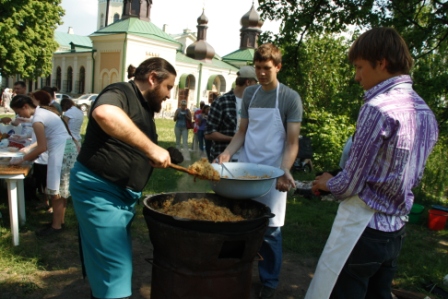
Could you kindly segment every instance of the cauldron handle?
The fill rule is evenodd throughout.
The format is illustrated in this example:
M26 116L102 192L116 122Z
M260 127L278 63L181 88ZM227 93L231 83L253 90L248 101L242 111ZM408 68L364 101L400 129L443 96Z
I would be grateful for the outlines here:
M265 214L261 217L271 218L275 217L275 214L271 213L266 213L268 214Z

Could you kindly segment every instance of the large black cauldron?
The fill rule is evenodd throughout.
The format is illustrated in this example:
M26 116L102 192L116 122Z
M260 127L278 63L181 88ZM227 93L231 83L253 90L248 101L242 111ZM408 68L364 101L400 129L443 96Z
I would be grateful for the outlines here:
M212 193L168 193L150 196L144 199L144 209L143 213L149 230L149 235L154 248L152 265L151 299L227 299L231 298L244 299L250 298L252 271L252 263L261 245L270 217L274 216L266 205L250 200L243 200L227 199ZM155 210L167 200L173 199L174 203L187 200L205 198L217 204L228 208L234 213L242 216L248 220L233 222L215 222L184 219L166 215Z
M238 232L251 230L259 227L267 223L269 218L274 217L270 210L270 208L263 204L252 200L239 200L226 198L213 193L166 193L149 196L144 199L144 203L145 207L143 213L145 218L150 217L163 223L181 228L194 230L199 232L224 233ZM156 210L162 207L165 201L173 199L173 204L191 199L200 199L205 198L217 205L228 208L235 214L241 216L247 220L232 222L218 222L188 219L171 216L160 212Z

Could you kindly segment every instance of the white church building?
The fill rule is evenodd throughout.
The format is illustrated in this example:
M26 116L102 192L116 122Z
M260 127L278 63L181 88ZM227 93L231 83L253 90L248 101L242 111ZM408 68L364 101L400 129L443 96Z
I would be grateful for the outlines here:
M171 63L177 71L177 78L170 99L165 102L163 110L168 112L177 109L180 100L187 99L189 107L198 106L200 100L210 104L216 96L229 91L234 83L238 69L243 65L251 64L263 23L253 5L241 19L240 48L222 57L216 56L214 48L206 42L208 21L204 11L198 13L196 33L186 29L178 34L169 34L163 28L159 28L151 22L151 12L152 0L98 0L98 13L97 30L88 36L75 35L69 27L68 32L55 32L55 38L59 46L53 56L51 76L33 81L27 81L29 91L36 90L46 85L58 87L60 93L70 94L74 97L87 93L98 93L109 84L128 80L127 69L130 65L137 66L143 61L151 57L162 57ZM10 86L20 78L4 78Z

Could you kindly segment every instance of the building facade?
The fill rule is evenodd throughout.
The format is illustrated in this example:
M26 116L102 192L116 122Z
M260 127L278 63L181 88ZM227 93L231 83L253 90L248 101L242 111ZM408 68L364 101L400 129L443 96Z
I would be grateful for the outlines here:
M98 93L109 84L128 80L127 69L129 65L137 66L143 61L151 57L162 57L174 66L178 74L170 100L164 103L163 112L170 113L178 107L180 100L186 99L190 108L199 106L200 100L210 104L215 97L230 90L235 80L237 72L240 66L252 63L253 55L262 23L253 6L241 19L241 48L223 57L215 55L213 48L206 40L208 21L204 10L198 19L197 33L187 29L181 33L172 35L167 33L167 27L159 28L150 22L150 15L152 0L98 0L98 13L97 30L88 36L75 35L70 28L67 33L55 32L55 38L59 45L53 56L51 76L27 82L29 91L35 90L47 85L56 86L60 92L76 97L86 93ZM5 80L4 87L11 86L13 82L21 79L16 77Z

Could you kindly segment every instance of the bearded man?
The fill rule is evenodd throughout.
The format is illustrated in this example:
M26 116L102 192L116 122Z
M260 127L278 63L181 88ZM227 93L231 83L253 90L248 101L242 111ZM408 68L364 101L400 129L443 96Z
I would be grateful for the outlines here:
M167 150L157 145L157 137L153 114L161 110L162 102L170 97L170 92L174 85L176 71L170 63L161 58L150 58L141 63L135 70L134 80L111 84L102 91L91 108L85 139L75 165L71 171L70 188L75 211L79 224L83 263L92 291L92 298L127 298L131 296L132 260L132 252L130 228L135 212L135 205L150 177L154 168L167 168L171 162L170 154Z

